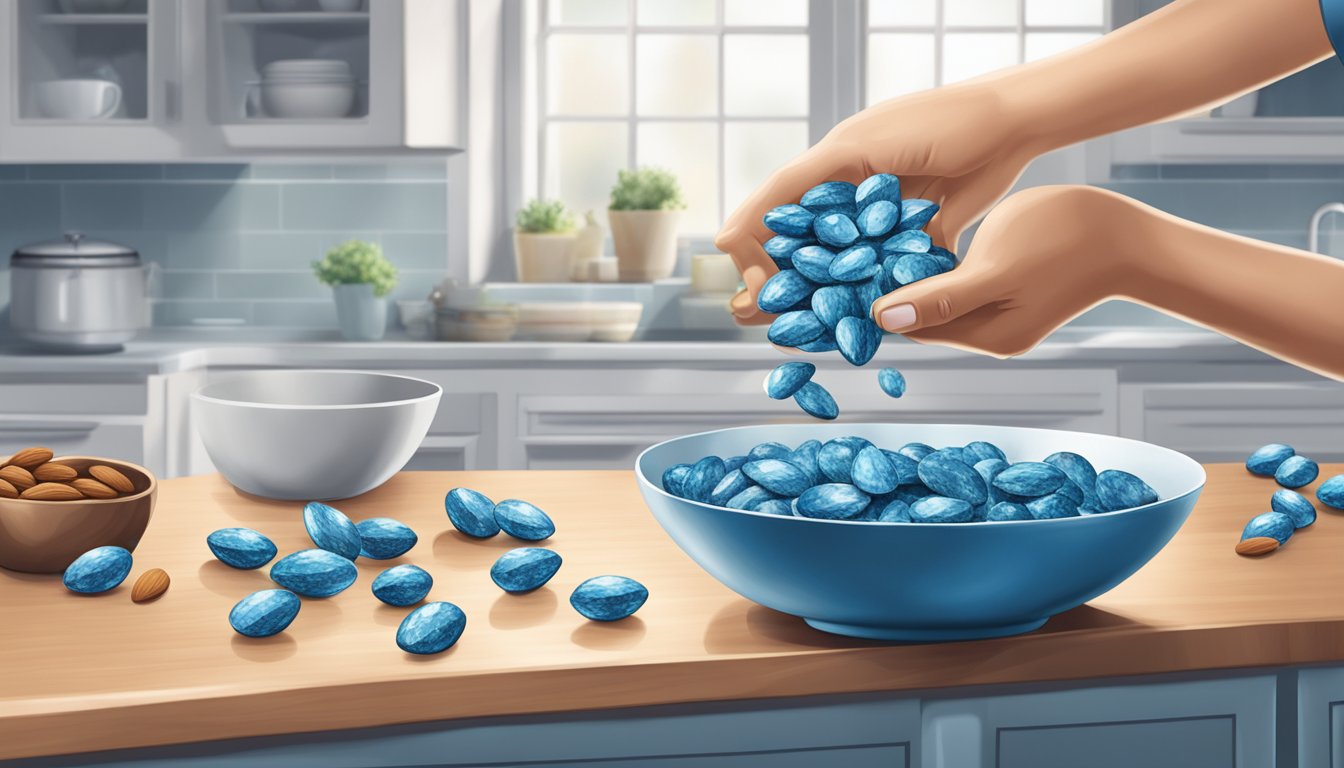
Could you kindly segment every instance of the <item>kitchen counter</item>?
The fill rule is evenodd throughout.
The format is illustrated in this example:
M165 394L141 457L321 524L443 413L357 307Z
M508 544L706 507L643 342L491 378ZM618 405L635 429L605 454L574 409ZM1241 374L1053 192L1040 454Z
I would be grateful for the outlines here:
M296 503L269 502L241 495L215 475L163 481L155 514L127 583L104 596L82 597L62 590L59 577L0 572L0 759L107 749L471 717L874 691L897 691L1322 662L1344 660L1344 608L1336 587L1344 578L1344 520L1330 511L1274 555L1252 561L1232 552L1244 522L1266 508L1275 483L1230 464L1209 466L1208 487L1188 522L1167 548L1133 578L1089 604L1052 619L1040 631L1013 638L931 645L888 645L821 634L797 619L750 604L705 575L669 541L644 508L629 472L545 472L403 473L375 492L337 505L355 519L393 515L419 531L420 543L399 561L360 562L357 584L335 598L305 601L295 624L277 637L257 640L233 634L225 620L233 602L270 584L264 571L236 571L212 559L203 541L208 531L230 525L252 526L273 538L283 554L309 545ZM520 542L504 537L470 540L452 530L441 507L444 491L461 484L495 497L529 498L554 516L559 532L545 544L563 554L565 563L550 585L529 595L504 595L487 578L491 561ZM368 592L373 575L394 562L415 562L437 580L429 598L456 602L468 615L467 631L456 647L436 657L412 657L396 649L393 633L406 611L379 604ZM646 583L652 597L635 617L609 625L585 621L568 606L568 594L584 577L621 573ZM158 601L137 605L128 599L132 580L150 567L165 568L174 582ZM1344 471L1344 464L1322 467L1323 478Z

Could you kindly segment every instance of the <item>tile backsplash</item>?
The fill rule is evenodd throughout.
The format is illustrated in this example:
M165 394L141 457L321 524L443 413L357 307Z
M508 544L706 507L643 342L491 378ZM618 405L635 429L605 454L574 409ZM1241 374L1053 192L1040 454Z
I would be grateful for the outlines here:
M331 246L353 237L379 242L401 275L392 298L422 298L450 269L447 164L442 158L423 161L352 165L313 164L15 165L0 167L0 307L8 302L7 256L17 245L55 238L70 229L130 246L162 268L155 292L155 325L189 325L197 319L231 318L266 326L335 327L335 317L329 289L316 281L309 266Z

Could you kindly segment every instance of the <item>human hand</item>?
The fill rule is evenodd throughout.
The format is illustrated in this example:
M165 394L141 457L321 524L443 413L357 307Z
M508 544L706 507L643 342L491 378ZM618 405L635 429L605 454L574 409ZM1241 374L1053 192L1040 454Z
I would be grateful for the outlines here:
M761 245L772 236L761 219L773 207L797 202L808 189L824 181L839 180L857 184L874 173L885 172L900 176L903 197L926 198L942 207L926 229L935 243L954 251L959 235L1005 194L1036 153L1013 112L990 84L972 82L919 93L874 105L841 122L817 144L775 173L731 215L715 240L717 248L732 255L747 288L734 297L730 308L740 324L765 324L772 317L756 308L756 297L763 283L778 270Z

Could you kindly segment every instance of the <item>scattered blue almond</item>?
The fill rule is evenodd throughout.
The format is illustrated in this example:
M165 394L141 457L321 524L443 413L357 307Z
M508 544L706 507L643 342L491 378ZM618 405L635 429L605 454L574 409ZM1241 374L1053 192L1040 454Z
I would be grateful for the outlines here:
M70 591L83 594L96 594L109 591L120 585L129 574L133 561L130 551L118 546L102 546L88 551L76 558L64 571L62 581L64 586Z
M386 604L398 607L405 607L419 602L425 598L433 585L432 576L422 568L411 564L404 564L389 568L380 573L372 582L371 589L375 597Z
M271 579L284 588L306 597L330 597L346 589L356 580L358 572L352 561L342 556L324 549L310 549L298 551L282 558L271 567L269 574Z
M1295 491L1284 489L1278 489L1271 498L1271 509L1276 512L1280 512L1292 518L1295 528L1299 529L1310 525L1315 522L1317 515L1315 508L1309 500Z
M332 507L318 502L311 502L305 505L303 512L304 525L312 541L318 548L332 552L353 561L359 556L362 545L360 534L354 523L344 514Z
M1315 480L1319 473L1319 466L1315 461L1300 455L1293 455L1284 460L1278 467L1274 473L1275 480L1283 487L1293 489L1302 487L1309 484Z
M511 593L522 593L538 589L549 581L561 567L562 559L560 555L548 549L528 547L510 550L498 558L491 568L490 575L495 584L505 591Z
M465 629L466 615L457 605L447 602L431 602L416 608L403 619L396 633L396 644L405 652L420 655L435 654L446 650L456 643Z
M1281 464L1296 453L1292 446L1274 443L1263 446L1252 452L1245 462L1246 469L1254 474L1269 477L1273 477Z
M489 538L498 534L500 530L494 516L494 502L482 493L466 488L453 488L446 494L444 503L447 514L454 527L463 534L476 538Z
M1292 536L1295 529L1293 519L1284 513L1271 511L1258 515L1250 520L1246 525L1241 536L1242 540L1260 537L1272 538L1278 541L1281 546Z
M385 560L399 557L414 547L419 539L412 529L399 521L389 518L370 518L355 524L361 540L360 556L376 560Z
M1323 482L1316 491L1317 498L1324 504L1334 509L1344 510L1344 475L1336 475Z
M906 388L906 382L902 373L898 369L887 367L879 370L878 375L878 380L879 386L884 393L893 398L900 398L905 394Z
M258 638L272 636L286 629L297 615L301 607L301 602L298 596L291 592L283 589L268 589L255 592L243 598L231 610L228 617L231 627L237 632L247 637Z
M634 580L623 576L603 575L584 580L571 594L570 602L576 611L590 620L607 622L620 620L631 616L647 601L649 593L646 587Z
M516 499L507 499L496 504L494 511L496 522L502 531L515 538L527 541L539 541L550 537L556 530L553 521L544 511L529 502ZM692 479L696 478L692 469ZM719 466L723 466L720 459Z
M827 420L832 420L838 417L839 409L834 399L826 389L816 382L809 380L794 396L794 400L802 410L816 418Z
M767 376L764 382L765 391L770 398L780 400L790 398L809 381L815 373L816 368L815 364L804 362L786 362L773 369Z
M267 537L252 529L239 527L218 529L207 536L206 542L209 549L218 560L231 567L241 569L256 569L271 561L278 552L276 545Z

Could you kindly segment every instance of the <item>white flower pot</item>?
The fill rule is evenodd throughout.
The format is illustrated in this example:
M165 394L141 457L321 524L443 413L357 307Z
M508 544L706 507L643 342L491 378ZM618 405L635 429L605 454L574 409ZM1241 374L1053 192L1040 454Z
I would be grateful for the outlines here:
M676 267L678 226L681 215L680 210L652 210L626 211L608 210L609 218L618 263L619 279L623 282L650 282L669 277Z
M338 322L343 338L352 341L374 341L382 339L385 333L388 310L386 299L374 296L372 284L346 284L332 286Z
M519 282L543 283L571 282L574 271L574 247L576 236L572 234L524 233L515 231L514 238L516 269Z

